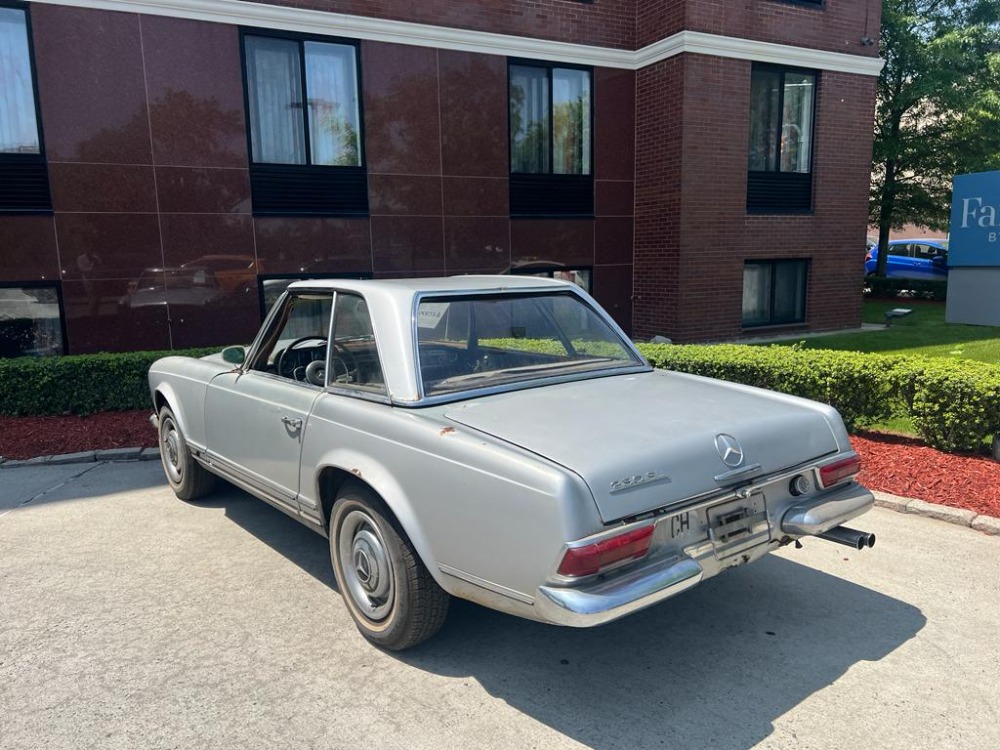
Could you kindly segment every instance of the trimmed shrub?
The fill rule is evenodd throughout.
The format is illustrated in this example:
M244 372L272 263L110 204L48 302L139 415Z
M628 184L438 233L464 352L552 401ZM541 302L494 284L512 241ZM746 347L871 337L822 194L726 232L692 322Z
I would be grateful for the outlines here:
M846 425L850 428L882 421L891 416L896 407L891 375L896 358L848 352L797 349L777 346L764 347L733 344L705 346L692 345L678 346L642 344L638 347L654 366L717 378L773 390L830 404L839 411Z
M826 350L805 350L776 346L762 347L745 345L683 346L640 344L639 349L654 366L767 388L827 403L837 408L849 429L880 422L896 414L909 415L922 438L931 446L948 451L982 451L985 440L1000 433L1000 366L971 361L924 357L905 357Z
M0 360L0 415L88 414L101 411L117 411L148 408L151 404L147 376L149 368L156 359L173 354L204 356L221 350L216 347L182 351L118 353L35 358L27 357Z

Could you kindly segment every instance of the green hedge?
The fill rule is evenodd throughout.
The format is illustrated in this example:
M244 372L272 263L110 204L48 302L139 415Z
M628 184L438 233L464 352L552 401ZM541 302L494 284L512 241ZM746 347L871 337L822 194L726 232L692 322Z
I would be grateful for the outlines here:
M947 279L911 279L905 278L868 276L864 280L865 295L872 298L894 298L905 292L910 298L942 301L947 299Z
M147 373L155 359L172 354L202 356L219 351L218 347L170 352L144 352L64 356L60 357L22 357L0 360L0 415L88 414L101 411L116 411L149 408L150 402Z
M924 357L903 357L864 353L726 344L709 346L638 345L652 365L767 388L828 403L838 409L849 428L873 424L894 415L908 415L924 440L930 445L946 451L981 451L985 441L1000 432L1000 366L964 360Z

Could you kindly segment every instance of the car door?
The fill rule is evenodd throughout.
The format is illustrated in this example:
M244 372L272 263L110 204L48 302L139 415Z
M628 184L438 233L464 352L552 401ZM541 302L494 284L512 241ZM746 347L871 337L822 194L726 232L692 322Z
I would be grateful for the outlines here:
M928 243L914 243L914 253L916 261L919 265L920 278L933 279L943 278L947 275L947 265L939 260L936 264L934 259L944 255L944 251L937 247Z
M898 243L889 245L886 272L886 277L909 278L913 272L912 265L912 246L908 243Z
M322 379L313 383L306 379L307 366L313 362L325 363L333 296L331 292L302 292L288 296L241 370L220 375L210 383L206 396L206 430L209 458L237 483L258 491L290 511L296 512L302 442L313 403L322 393Z

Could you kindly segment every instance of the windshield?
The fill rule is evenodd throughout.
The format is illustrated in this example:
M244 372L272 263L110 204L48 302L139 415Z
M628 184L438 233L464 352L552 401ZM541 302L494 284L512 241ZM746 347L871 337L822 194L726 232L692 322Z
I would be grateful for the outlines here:
M643 363L597 312L572 292L490 295L422 299L418 308L417 333L419 368L425 395L430 396L458 391L492 387L526 380L633 367Z

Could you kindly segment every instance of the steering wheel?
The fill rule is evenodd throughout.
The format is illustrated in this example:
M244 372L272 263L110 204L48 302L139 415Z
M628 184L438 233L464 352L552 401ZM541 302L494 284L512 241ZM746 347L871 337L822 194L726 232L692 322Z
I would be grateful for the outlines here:
M276 371L279 376L292 378L295 379L295 365L289 360L293 367L286 373L284 367L287 354L301 344L310 341L318 341L326 344L326 338L321 336L313 335L298 338L294 340L282 351L277 360Z
M333 345L333 352L330 358L330 382L351 382L352 373L357 373L357 364L355 356L348 349L342 345L335 343ZM339 372L342 368L343 373Z

